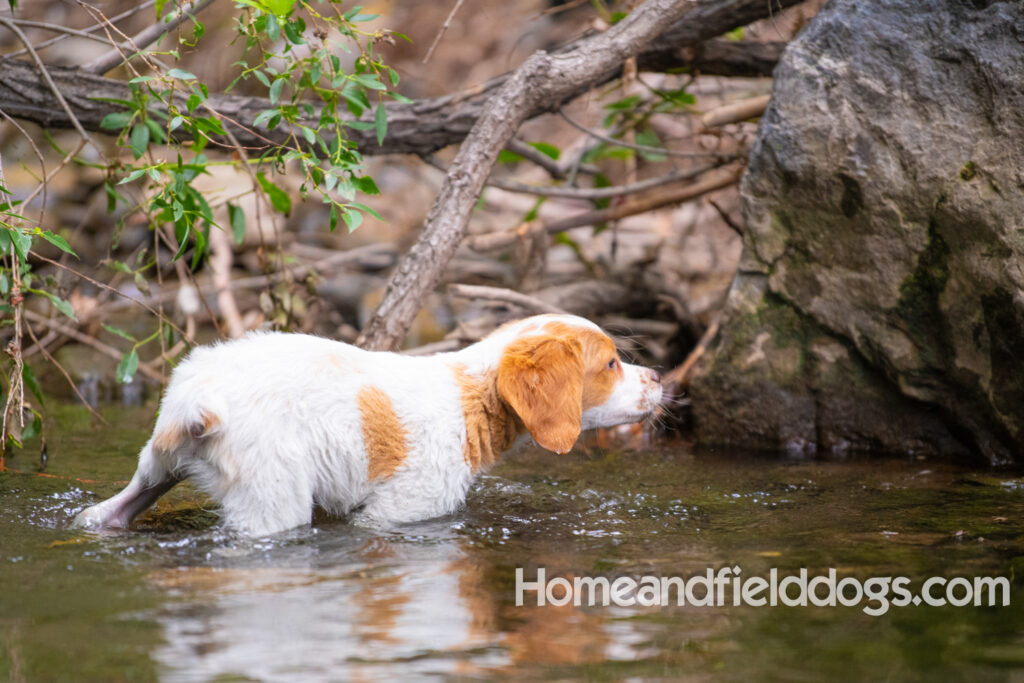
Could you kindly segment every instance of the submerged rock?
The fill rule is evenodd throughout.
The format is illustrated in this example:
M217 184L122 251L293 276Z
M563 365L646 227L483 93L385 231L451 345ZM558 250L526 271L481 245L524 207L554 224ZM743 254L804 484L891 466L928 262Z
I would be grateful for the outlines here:
M701 442L805 450L859 449L980 456L996 464L1024 461L1024 3L977 0L832 0L789 47L776 71L773 100L764 116L741 189L747 226L740 268L731 291L721 334L692 384L695 425Z

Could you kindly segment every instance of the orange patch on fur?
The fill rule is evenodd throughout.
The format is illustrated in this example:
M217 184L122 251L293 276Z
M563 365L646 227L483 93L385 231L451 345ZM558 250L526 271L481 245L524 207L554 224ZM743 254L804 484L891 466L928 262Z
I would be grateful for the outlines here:
M515 412L538 444L557 453L566 453L571 449L581 430L583 365L581 343L573 336L559 336L539 334L520 338L507 346L498 365L497 380L498 394Z
M153 450L159 453L171 453L184 443L185 434L184 430L178 425L170 425L154 434L152 445Z
M368 460L368 477L372 481L390 477L405 460L408 452L406 431L400 422L388 395L376 387L365 386L357 393L357 402L360 413L363 438Z
M188 438L197 439L210 436L213 431L221 425L221 420L217 415L203 410L200 415L200 422L196 422L187 426L179 424L172 424L155 433L152 446L157 453L171 453L182 446Z
M501 453L509 448L522 431L522 424L511 409L502 401L498 393L496 376L493 372L481 377L470 376L460 364L451 368L460 392L461 404L466 430L466 440L463 455L466 462L474 472L493 463Z
M573 336L578 339L582 347L584 369L582 407L584 411L604 403L609 398L617 383L623 378L624 374L614 343L606 334L590 329L572 326L559 321L553 321L544 325L544 330L560 336ZM614 369L607 366L612 359L616 360Z

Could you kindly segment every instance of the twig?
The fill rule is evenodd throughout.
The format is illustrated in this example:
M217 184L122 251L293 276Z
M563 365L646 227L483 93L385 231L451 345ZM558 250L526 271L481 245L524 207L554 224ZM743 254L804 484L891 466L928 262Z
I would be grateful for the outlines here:
M74 36L109 45L109 41L102 37L94 35L88 31L76 29L46 22L35 21L19 19L12 19L12 22L19 26L27 28L35 28L65 34L69 36ZM41 45L35 48L40 49ZM96 26L98 29L101 25ZM9 55L4 56L9 58Z
M37 338L30 325L26 324L25 328L28 332L34 343L34 348L38 348L46 358L63 376L67 381L72 390L80 401L95 418L103 424L109 424L89 403L82 394L78 386L64 367L53 356ZM48 334L60 335L52 330Z
M116 45L113 49L81 68L84 72L101 75L137 54L159 39L166 33L174 29L191 15L197 14L214 1L212 0L188 0L169 18L164 18L121 43ZM125 56L124 50L133 49L132 55Z
M427 63L431 57L440 40L449 28L452 21L455 15L465 0L457 0L434 39L427 53L422 61L423 65Z
M691 180L717 166L706 166L683 171L675 170L663 175L641 181L616 186L597 188L578 188L558 186L547 187L530 185L491 177L487 180L486 185L510 192L540 196L573 199L590 200L619 197L658 187L682 180ZM434 156L424 158L428 164L440 170L447 172L446 168Z
M126 11L111 18L104 23L97 23L89 27L80 30L81 33L90 34L105 27L107 23L112 23L131 16L154 5L157 0L146 0L146 1ZM64 27L58 27L63 31L62 34L42 42L34 46L36 50L41 50L66 39L72 35L78 35L78 32L72 34L64 30ZM28 53L28 49L23 48L14 52L4 54L2 59L10 59ZM96 37L105 44L109 45L111 41ZM48 25L47 28L54 26L53 30L57 30L57 25Z
M0 115L18 130L31 146L39 161L41 169L41 181L43 197L38 222L43 223L45 213L47 194L46 186L49 179L46 172L45 162L44 157L32 138L18 122L10 117L7 113L0 109ZM23 202L26 209L28 202Z
M171 321L154 309L144 301L128 295L104 283L98 281L66 265L43 256L33 251L32 253L34 257L55 266L91 283L100 288L110 292L144 308L161 320L163 320L186 338L191 345L197 344L183 330Z
M688 389L692 375L697 363L706 352L709 345L713 340L719 329L719 320L715 319L707 328L693 349L682 364L666 374L663 380L664 386L673 388L674 392L682 392Z
M535 314L551 313L558 314L569 314L565 310L549 304L539 299L505 288L460 284L451 284L448 289L448 294L455 297L496 302L513 305Z
M691 200L710 192L724 188L737 182L743 169L741 165L731 165L708 173L695 183L677 188L664 189L639 196L634 196L619 204L603 209L593 210L563 219L543 224L543 229L550 234L561 232L573 228L598 224L642 213L666 206ZM517 242L523 233L523 225L516 229L471 237L468 241L468 246L475 251L483 251L505 248Z
M401 355L416 356L422 356L455 351L467 345L463 341L456 339L445 339L440 341L426 344L425 345L401 351Z
M722 106L707 112L700 119L701 126L705 130L743 121L760 116L764 113L772 95L766 94L759 96Z
M393 247L385 244L372 244L342 252L338 252L307 265L294 267L290 272L293 278L301 278L313 271L319 272L341 267L365 257L380 252L393 253ZM282 271L268 275L256 276L231 280L229 290L261 288L284 280L286 276ZM174 299L177 295L177 291L167 291L153 295L141 300L122 295L128 301L122 305L114 302L103 307L102 312L104 313L134 304L156 304ZM201 296L215 292L216 288L213 284L198 289Z
M682 152L660 147L656 147L638 144L610 137L590 129L575 121L566 114L563 109L559 109L559 113L563 119L573 127L593 138L612 145L657 155L685 158L698 158L719 157L723 155L719 152Z
M74 127L85 140L87 140L101 155L104 151L93 141L71 109L57 86L52 79L48 70L21 29L6 17L0 16L0 22L15 34L28 51L47 85L68 117Z
M524 158L545 170L552 178L559 179L564 179L566 174L566 169L564 169L553 159L547 155L542 153L530 145L516 138L512 138L506 145L506 149Z
M24 316L35 322L86 345L119 362L124 354L117 349L102 342L91 336L52 320L30 310L25 310ZM140 363L138 371L159 384L163 384L164 378L146 365Z

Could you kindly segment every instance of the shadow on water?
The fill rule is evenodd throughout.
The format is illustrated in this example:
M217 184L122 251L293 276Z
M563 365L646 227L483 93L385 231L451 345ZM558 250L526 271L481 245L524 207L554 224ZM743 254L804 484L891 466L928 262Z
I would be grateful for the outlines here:
M98 536L70 532L66 523L83 507L115 492L134 469L135 452L148 435L152 406L107 411L110 427L94 428L79 408L57 408L47 478L28 471L0 473L0 675L13 680L239 680L401 679L427 676L620 679L624 677L801 680L819 679L998 680L1019 676L1024 665L1024 616L1016 600L1008 607L904 607L873 618L857 607L559 607L515 604L515 568L522 567L530 580L542 566L550 576L701 576L710 567L738 566L745 576L836 570L840 577L909 576L915 591L928 576L1008 575L1017 591L1024 564L1024 479L917 460L846 459L835 463L692 453L676 444L636 450L581 449L565 457L528 449L509 458L476 482L465 510L451 517L378 533L331 519L269 539L246 540L220 529L196 492L179 486L131 532ZM30 460L21 455L10 465L32 471Z

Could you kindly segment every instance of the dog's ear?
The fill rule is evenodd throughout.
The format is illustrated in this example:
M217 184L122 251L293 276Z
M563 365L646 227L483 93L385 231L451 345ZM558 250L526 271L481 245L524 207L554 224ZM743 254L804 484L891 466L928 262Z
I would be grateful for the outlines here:
M572 448L581 431L582 407L582 389L584 369L581 342L571 337L545 335L537 335L520 339L510 344L500 359L497 376L498 395L515 411L537 443L544 448L559 453L566 453Z

